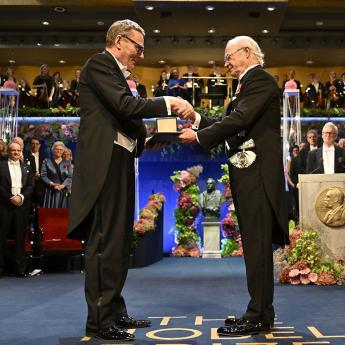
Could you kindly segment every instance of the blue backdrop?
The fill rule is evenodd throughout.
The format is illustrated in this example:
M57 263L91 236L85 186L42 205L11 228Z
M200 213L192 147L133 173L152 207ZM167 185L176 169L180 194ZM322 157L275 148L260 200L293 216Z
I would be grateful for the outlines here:
M176 204L178 193L174 190L172 182L170 178L175 170L183 170L194 165L201 164L204 168L197 182L201 191L206 190L206 181L210 176L216 180L222 176L221 164L225 163L225 155L221 154L213 160L208 153L202 150L200 146L196 145L191 146L183 145L174 145L175 153L162 156L162 151L154 152L145 151L139 161L139 208L144 207L147 202L148 196L152 193L162 192L166 198L166 202L164 208L164 252L171 253L171 249L175 246L174 237L174 211ZM197 219L197 229L200 235L202 234L201 222L203 218L200 214ZM225 215L227 211L225 203L221 211L221 220ZM218 183L217 188L223 191L223 185Z

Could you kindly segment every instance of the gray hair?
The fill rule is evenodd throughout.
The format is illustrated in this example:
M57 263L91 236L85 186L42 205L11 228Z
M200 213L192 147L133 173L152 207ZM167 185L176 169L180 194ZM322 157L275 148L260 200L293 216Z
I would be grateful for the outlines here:
M143 28L140 25L133 21L128 19L124 19L126 20L120 20L113 23L108 30L107 34L106 35L106 47L111 48L114 44L115 40L117 36L120 36L125 34L129 31L131 30L135 30L139 32L144 36L145 36L145 32Z
M322 129L322 133L324 131L325 127L332 127L332 128L335 133L337 137L338 135L338 128L335 124L331 122L327 122L323 127Z
M58 146L62 146L65 150L66 148L65 144L61 141L57 141L53 143L52 147L52 151L54 151L54 149Z
M258 61L258 62L262 67L264 64L264 54L258 44L255 40L248 36L238 36L228 41L226 47L230 44L236 44L240 45L244 47L249 47Z

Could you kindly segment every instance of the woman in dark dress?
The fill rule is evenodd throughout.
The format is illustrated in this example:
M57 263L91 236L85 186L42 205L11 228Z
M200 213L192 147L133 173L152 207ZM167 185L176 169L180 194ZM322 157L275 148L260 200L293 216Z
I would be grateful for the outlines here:
M42 180L46 183L46 187L43 207L48 208L67 208L68 204L72 180L73 168L71 161L62 159L62 156L66 148L62 141L56 141L52 147L52 158L47 158L43 161L41 175Z

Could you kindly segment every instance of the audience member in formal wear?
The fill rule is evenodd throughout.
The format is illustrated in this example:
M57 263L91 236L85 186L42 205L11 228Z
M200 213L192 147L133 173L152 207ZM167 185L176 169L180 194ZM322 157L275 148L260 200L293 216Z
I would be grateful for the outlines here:
M62 158L63 153L66 148L63 142L57 141L52 145L52 158L45 158L42 164L41 177L46 185L43 207L48 208L67 208L68 206L71 186L72 183L73 167L70 161L67 161Z
M306 136L307 140L307 143L304 148L300 149L298 160L299 160L298 165L299 165L297 174L305 174L306 172L307 162L307 158L309 151L312 151L317 149L318 147L318 143L317 145L318 139L318 134L316 130L314 129L309 129L307 132Z
M50 104L50 100L52 99L53 84L54 84L53 78L49 75L49 68L47 64L43 64L40 68L40 75L39 75L34 79L32 87L37 89L36 94L36 107L41 108L49 108Z
M167 90L168 80L167 73L164 69L161 73L161 75L159 81L158 81L154 92L154 96L157 97L165 96L167 94Z
M6 142L2 139L0 139L0 160L3 160L7 159L7 146Z
M295 77L295 69L294 71L293 69L289 71L287 75L287 79L283 82L282 89L283 90L284 90L286 89L285 84L289 81L294 81L296 83L296 87L299 91L300 89L300 98L302 98L302 92L301 85L300 81L296 80Z
M146 320L136 320L128 316L125 302L122 293L128 270L132 240L135 198L134 159L142 154L146 135L146 129L142 119L157 116L167 116L172 109L184 117L193 112L192 106L185 100L172 97L141 98L133 96L126 79L137 63L144 58L144 30L136 23L130 20L120 20L112 24L107 32L105 51L92 56L83 67L80 78L80 128L76 151L76 158L69 212L69 224L68 237L87 240L86 255L85 294L88 307L88 315L86 325L86 335L107 340L129 341L134 339L133 335L119 328L133 328L148 327L151 323Z
M345 138L340 138L338 141L338 146L342 148L345 148Z
M325 107L323 95L324 93L324 88L318 77L314 74L316 73L311 73L309 76L309 80L310 82L306 88L303 99L303 106L306 108L312 109L319 108L323 108Z
M345 149L335 145L335 142L338 135L338 128L332 122L328 122L323 126L322 132L323 146L319 148L308 153L307 164L307 173L314 174L324 174L345 173Z
M81 71L80 69L76 69L75 72L75 79L72 80L70 86L70 90L72 94L72 98L71 105L74 106L79 107L79 89L80 75Z
M45 192L45 184L41 177L41 173L43 161L46 158L40 150L41 146L40 141L38 137L32 137L30 141L30 151L24 153L24 158L26 161L30 161L31 167L34 177L35 182L32 201L36 206L43 207L44 196Z
M5 241L10 230L14 233L15 239L15 252L16 274L20 277L26 277L26 262L25 243L26 231L31 203L30 200L33 188L33 181L31 172L20 159L22 149L18 143L11 143L8 147L8 159L0 161L0 250L0 277L3 273L4 269L4 257Z
M214 95L216 96L211 98L210 97L212 106L224 106L224 100L226 99L227 95L227 79L225 79L225 74L223 74L222 75L220 66L214 66L214 72L208 76L213 78L209 79L208 80L207 84L208 88L208 94L210 95Z
M289 187L289 197L290 205L289 209L291 213L291 215L294 220L298 220L299 216L298 217L299 209L298 184L299 164L299 145L294 145L290 151L290 158L287 160L285 169L286 177Z
M168 82L167 91L167 95L176 97L180 97L184 99L187 99L187 91L186 80L180 77L178 68L172 68L169 81Z
M273 272L272 243L284 245L289 243L287 200L286 196L280 128L280 110L279 89L272 75L263 69L263 54L257 43L247 35L233 38L226 44L224 62L232 77L239 79L239 91L220 120L210 118L197 114L190 116L198 130L185 129L179 137L183 143L199 143L204 149L210 149L224 141L229 164L230 185L239 225L243 245L247 279L247 285L250 296L250 301L242 318L229 318L225 320L225 326L218 328L217 333L222 336L243 336L268 332L273 326L275 315L273 304L273 295L274 285Z
M136 86L139 96L143 98L147 98L147 93L145 85L144 85L140 83L140 79L139 75L135 74L133 76L133 81L135 82Z
M195 67L190 65L188 66L187 67L187 72L183 75L184 79L185 77L187 90L186 95L186 100L192 104L197 107L200 106L200 91L203 85L203 83L202 79L194 79L200 76L195 71Z
M21 79L19 82L18 86L19 96L19 107L22 108L29 107L33 107L34 105L34 99L32 95L31 94L31 88L27 81L25 79Z
M53 75L53 89L51 95L50 99L49 97L50 106L54 108L57 107L62 106L63 104L62 96L63 90L63 84L60 72L56 71Z
M342 108L343 106L341 97L343 89L343 85L341 81L337 78L337 75L335 71L331 71L329 74L329 81L326 82L325 87L325 93L324 95L326 99L326 109L333 108Z
M71 162L72 165L74 165L72 150L66 147L66 148L62 155L62 158L67 161Z

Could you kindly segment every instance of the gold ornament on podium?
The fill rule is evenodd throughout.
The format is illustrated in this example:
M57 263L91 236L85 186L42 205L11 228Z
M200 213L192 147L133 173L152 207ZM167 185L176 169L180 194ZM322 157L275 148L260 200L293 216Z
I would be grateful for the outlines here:
M320 192L316 199L315 206L316 213L320 221L327 226L332 227L339 227L345 225L345 207L344 203L345 195L345 189L338 187L330 187Z

